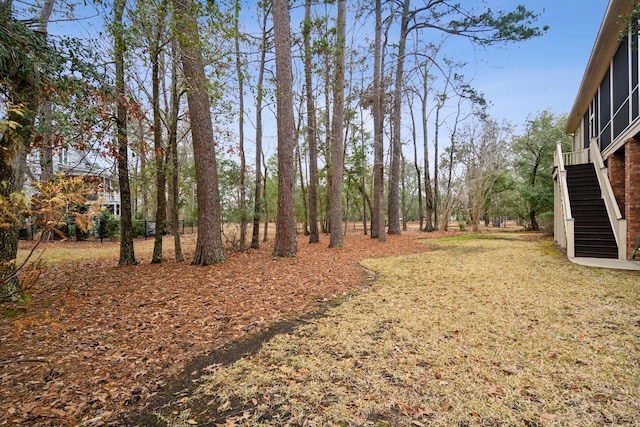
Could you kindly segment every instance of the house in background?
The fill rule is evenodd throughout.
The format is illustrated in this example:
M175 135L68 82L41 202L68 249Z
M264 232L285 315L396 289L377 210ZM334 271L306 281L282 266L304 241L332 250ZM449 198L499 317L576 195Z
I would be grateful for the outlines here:
M565 249L569 258L609 258L623 260L630 260L640 234L640 69L638 24L631 25L624 19L633 9L634 0L610 0L578 93L568 120L566 133L573 136L573 152L563 153L558 145L555 158L555 210L554 237L557 244Z
M97 191L94 200L101 198L101 205L113 214L120 216L120 194L112 185L118 181L113 171L113 166L96 154L90 151L86 152L70 148L57 150L52 159L53 165L53 173L56 174L63 172L70 176L83 176L89 181L97 185ZM27 157L27 166L29 170L27 176L27 181L25 187L28 191L33 188L30 184L31 181L39 181L42 171L39 150L33 150Z

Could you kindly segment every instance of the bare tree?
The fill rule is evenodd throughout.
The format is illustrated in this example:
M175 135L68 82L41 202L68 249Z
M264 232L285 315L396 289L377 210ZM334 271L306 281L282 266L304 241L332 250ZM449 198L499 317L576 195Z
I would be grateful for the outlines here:
M419 227L419 231L426 231L427 227L423 227L423 202L422 183L420 166L418 162L417 135L417 130L413 106L413 101L412 97L415 93L415 91L411 92L408 92L409 100L408 105L409 105L411 121L411 127L413 150L414 157L413 158L413 165L416 171L418 191L418 205ZM427 158L428 153L425 149L425 158ZM427 134L425 127L424 134ZM430 220L426 222L428 224ZM406 227L402 228L406 230ZM406 225L406 218L405 223Z
M397 56L393 105L391 149L392 154L389 184L389 234L396 234L400 233L399 222L398 195L400 179L400 167L402 100L407 37L412 31L431 30L444 34L463 37L476 44L485 45L514 41L521 41L543 34L544 30L529 26L537 16L520 4L513 12L495 12L488 8L485 12L463 8L459 3L448 0L432 0L424 2L413 10L410 5L410 0L397 0L393 3L400 9L400 33L397 45Z
M240 218L240 237L239 248L241 252L246 250L247 221L246 202L246 166L244 132L244 75L242 69L242 58L240 50L240 36L239 23L240 1L236 0L234 6L234 31L235 59L236 73L238 81L238 102L239 106L238 121L238 133L240 164L239 202Z
M162 130L162 123L160 105L160 81L161 77L160 68L160 63L162 51L162 37L165 26L166 2L163 0L156 12L156 22L152 29L152 33L148 35L149 52L152 69L152 94L153 128L154 149L156 168L156 208L155 219L156 223L153 253L151 263L162 263L162 241L165 228L167 207L166 190L166 180L165 151Z
M179 180L178 137L178 121L180 101L180 94L178 90L178 66L175 56L172 61L171 72L170 99L170 111L168 125L168 132L169 136L168 145L168 164L170 165L169 188L170 197L169 210L169 218L171 222L174 244L175 262L181 262L185 260L182 252L179 228L179 193L180 189ZM172 53L178 51L174 38L172 41Z
M273 0L273 19L274 25L276 62L277 100L278 159L278 208L276 220L276 235L273 255L280 257L292 257L296 255L297 251L295 200L294 118L293 111L292 70L289 9L288 0Z
M303 30L304 46L304 61L307 117L307 144L309 152L309 220L310 226L309 243L319 243L318 216L318 196L317 192L318 176L318 163L315 107L313 91L312 68L312 54L310 37L311 29L311 0L305 0L305 18Z
M473 231L478 231L480 219L489 200L490 200L495 183L505 171L506 167L505 163L506 141L511 131L509 126L505 124L500 124L493 120L486 118L482 118L479 123L467 123L459 136L459 140L456 151L457 159L465 167L465 186L468 192L469 199L467 204Z
M261 160L263 155L262 150L262 104L264 93L263 85L265 69L267 46L267 21L269 13L267 7L271 7L269 2L259 2L262 13L260 51L260 58L258 71L258 75L256 99L256 127L255 142L256 146L255 171L254 210L251 247L257 250L260 246L260 238L259 234L260 216L264 205L266 217L266 205L263 201L262 195L267 193L261 191L263 186L266 185L266 175L264 184L263 181ZM265 222L265 242L266 240L266 230L268 221Z

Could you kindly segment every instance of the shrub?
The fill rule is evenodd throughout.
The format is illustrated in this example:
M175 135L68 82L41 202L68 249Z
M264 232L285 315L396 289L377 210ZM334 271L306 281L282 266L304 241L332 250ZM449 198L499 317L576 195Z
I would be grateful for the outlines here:
M538 222L541 232L545 235L549 236L553 235L554 231L554 211L549 211L543 213L538 216Z

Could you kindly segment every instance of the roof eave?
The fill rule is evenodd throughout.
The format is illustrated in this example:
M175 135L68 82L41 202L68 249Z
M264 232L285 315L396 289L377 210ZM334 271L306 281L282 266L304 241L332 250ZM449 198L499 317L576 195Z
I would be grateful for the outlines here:
M574 134L592 99L609 67L611 61L619 45L619 34L627 25L623 17L628 15L633 9L633 0L610 0L589 60L576 98L570 113L565 131L567 135Z

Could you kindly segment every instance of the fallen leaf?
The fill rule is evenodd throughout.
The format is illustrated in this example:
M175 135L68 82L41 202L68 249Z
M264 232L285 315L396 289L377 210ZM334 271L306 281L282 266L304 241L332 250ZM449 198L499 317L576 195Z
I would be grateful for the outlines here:
M416 411L410 407L407 403L403 402L398 402L398 406L400 407L403 414L408 416L412 416L414 415Z
M423 409L419 411L416 415L417 418L434 415L434 411L430 409L426 408L428 409Z
M51 408L51 412L61 417L65 416L65 412L62 410L55 408Z
M542 422L548 422L552 420L556 417L554 414L544 413L542 415L541 413L540 420Z
M199 423L196 420L192 419L188 419L186 422L187 424L192 425L196 425Z

